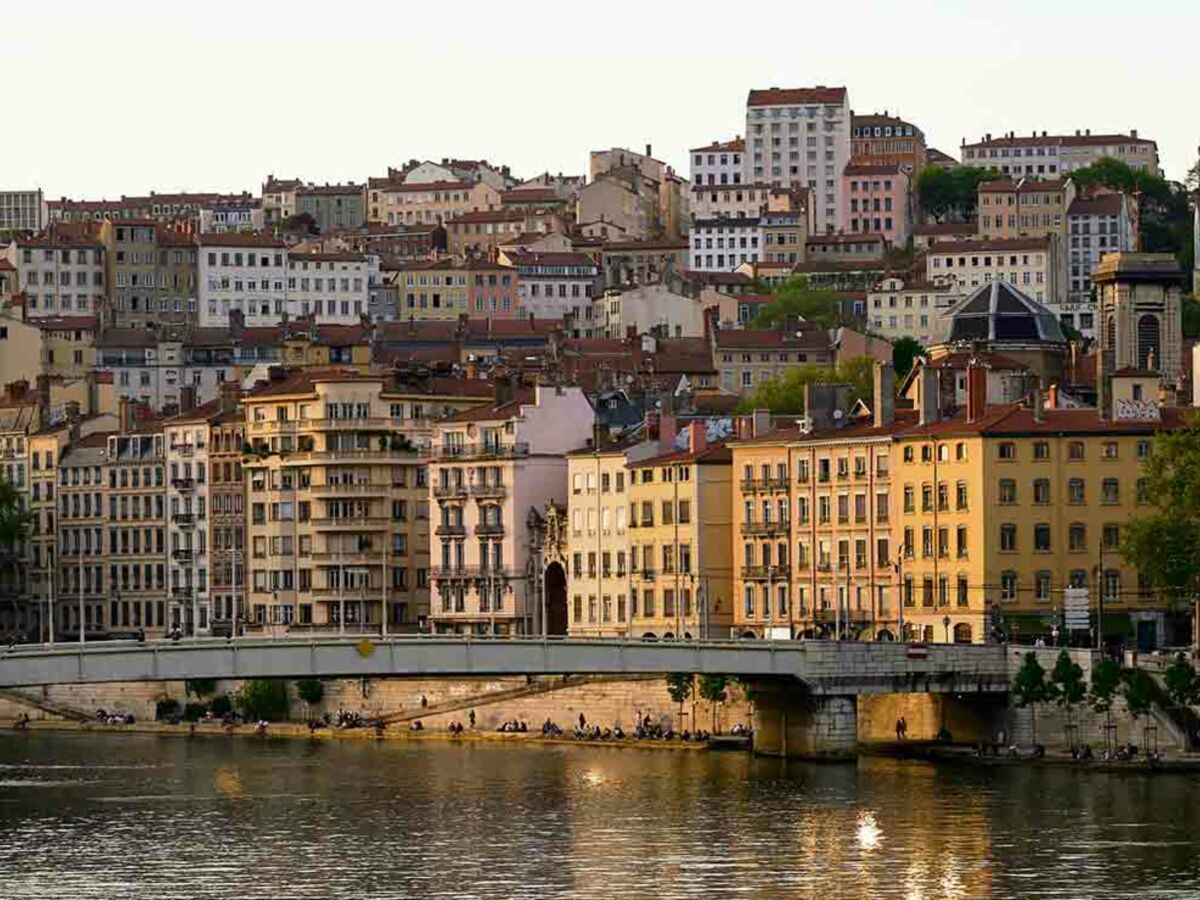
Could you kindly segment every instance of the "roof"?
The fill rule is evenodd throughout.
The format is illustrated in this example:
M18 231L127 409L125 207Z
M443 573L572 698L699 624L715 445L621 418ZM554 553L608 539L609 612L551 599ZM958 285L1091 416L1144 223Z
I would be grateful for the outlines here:
M29 319L29 323L44 331L67 330L96 330L99 321L93 316L53 316Z
M986 239L940 242L930 244L929 253L934 254L940 253L953 254L972 252L1000 252L1030 250L1045 251L1050 247L1050 237L1037 238Z
M447 225L460 224L507 222L519 222L524 221L528 214L526 211L510 209L500 209L498 210L477 210L458 214L451 217L447 220Z
M604 243L601 248L604 254L627 252L665 250L674 251L688 249L689 245L687 239L671 240L666 240L624 241Z
M847 94L846 87L832 87L818 86L813 88L781 89L773 87L768 89L750 89L746 105L750 107L763 106L809 104L840 104L845 102Z
M1068 180L1067 178L1043 179L1023 178L1015 181L1010 179L998 179L981 183L978 190L982 193L1036 193L1052 191L1060 191L1064 189Z
M863 243L882 243L886 240L882 234L872 233L851 234L841 233L834 234L812 234L806 237L805 244L827 244L831 245Z
M895 116L891 116L886 113L856 114L852 112L851 125L858 128L880 126L906 126L913 129L914 136L923 136L922 130L912 123Z
M519 414L522 406L531 404L535 402L535 391L530 388L517 388L511 401L498 405L494 404L486 404L459 412L441 421L444 422L461 422L507 420Z
M634 468L678 462L694 462L700 464L716 464L727 463L732 460L732 450L723 442L718 442L707 446L694 454L690 449L676 450L650 457L638 458L627 463L627 468Z
M733 272L714 272L685 269L677 272L684 281L706 285L711 284L746 286L752 283L752 278L745 273Z
M893 175L908 174L897 164L856 164L852 162L845 167L844 174L852 176L871 175Z
M233 247L252 247L286 249L287 245L284 241L271 235L255 232L227 232L223 233L206 233L198 236L198 242L204 246Z
M1073 201L1067 211L1068 216L1100 215L1111 216L1120 215L1125 203L1124 195L1117 193L1108 193L1086 198L1078 197Z
M360 194L364 191L364 185L349 183L344 185L340 184L310 185L298 187L296 191L297 196L312 195L337 195Z
M348 262L363 263L368 260L365 254L345 252L293 252L289 256L289 263L309 261L320 262Z
M1177 281L1185 277L1175 256L1168 253L1133 253L1123 252L1103 254L1092 274L1092 281L1101 283L1128 277L1132 280L1153 281Z
M500 200L501 204L523 203L562 203L566 201L552 188L524 187L501 193Z
M382 383L383 375L365 375L353 369L328 368L321 369L287 370L282 378L258 383L245 395L247 400L255 400L273 396L314 393L316 383L333 381L340 382L354 381Z
M951 322L948 343L963 341L1015 342L1019 343L1042 342L1066 344L1067 340L1056 316L1048 309L1005 281L997 279L977 288L943 314Z
M554 266L577 267L596 267L598 263L588 254L565 252L540 252L521 250L507 250L506 254L514 266Z
M802 326L797 334L781 329L719 329L716 334L716 345L718 349L771 350L790 349L801 349L829 351L831 344L829 333L823 328Z
M936 164L957 164L958 160L946 153L936 148L927 148L925 156L927 163Z
M717 141L705 146L693 148L689 151L694 153L701 152L744 152L745 148L745 139L739 136L732 140L721 142Z
M963 146L968 148L989 147L1014 147L1054 145L1059 146L1099 146L1115 144L1139 144L1157 146L1155 141L1138 137L1134 134L1078 134L1072 135L1035 135L1029 136L1003 135L996 137L987 137L975 143L964 142Z
M441 181L410 183L389 180L387 184L372 184L372 188L378 188L389 192L406 193L419 193L436 191L453 190L469 191L479 183L464 181Z
M909 438L940 434L975 434L994 437L1013 437L1031 435L1060 436L1073 436L1131 434L1148 434L1183 427L1193 414L1193 409L1170 407L1161 409L1161 420L1116 420L1101 417L1096 408L1043 409L1040 422L1035 419L1034 411L1018 403L988 406L984 414L973 422L967 422L965 410L958 411L954 416L923 426L912 426L900 437Z

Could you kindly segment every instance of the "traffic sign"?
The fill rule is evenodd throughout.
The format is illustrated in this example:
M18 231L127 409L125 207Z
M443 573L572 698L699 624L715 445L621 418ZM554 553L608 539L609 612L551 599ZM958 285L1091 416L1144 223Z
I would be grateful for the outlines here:
M1089 590L1085 587L1069 587L1064 589L1064 625L1071 630L1087 630L1091 625Z

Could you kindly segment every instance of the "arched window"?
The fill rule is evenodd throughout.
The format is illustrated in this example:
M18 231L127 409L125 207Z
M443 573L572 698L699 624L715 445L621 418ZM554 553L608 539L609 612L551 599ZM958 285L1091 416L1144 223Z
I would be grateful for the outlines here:
M959 623L954 626L953 633L954 643L972 643L972 630L970 625L966 623Z
M1162 362L1160 347L1160 327L1158 317L1152 314L1144 314L1137 320L1137 365L1142 368L1150 368L1161 366Z

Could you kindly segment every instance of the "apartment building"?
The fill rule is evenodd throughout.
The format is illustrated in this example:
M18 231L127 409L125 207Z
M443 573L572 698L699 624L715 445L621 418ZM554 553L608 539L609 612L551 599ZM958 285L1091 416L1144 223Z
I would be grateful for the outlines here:
M296 192L304 183L298 179L278 179L272 173L263 184L260 197L264 225L276 225L284 223L296 214Z
M390 177L368 179L368 222L391 225L412 224L443 224L454 217L467 213L499 209L501 192L484 181L473 182L456 180L414 181Z
M242 453L245 442L245 415L240 405L240 386L235 382L224 382L214 410L203 415L208 427L207 452L208 477L206 483L208 494L207 504L210 626L213 633L227 635L238 633L246 618L245 550L246 520L246 489L242 474Z
M244 233L200 234L198 241L199 326L229 326L231 312L238 311L247 325L273 325L283 320L285 312L294 312L289 308L286 284L289 275L287 245L281 240L265 234Z
M599 265L593 257L583 253L563 252L544 253L519 249L501 249L497 262L513 269L518 277L518 291L520 311L536 318L561 319L569 314L577 324L590 320L592 312L592 298L601 294L603 283Z
M308 318L319 324L357 325L369 313L370 283L370 263L366 254L346 252L315 252L305 253L291 252L287 258L286 307L290 315Z
M555 211L506 208L465 212L451 216L445 220L448 253L455 256L487 257L496 247L509 243L524 234L549 234L566 230L560 213Z
M910 176L910 188L915 188L915 182L926 163L927 148L923 131L918 127L898 117L889 115L886 110L881 114L859 115L852 112L851 121L851 162L855 165L867 165L898 166Z
M762 258L761 251L760 219L756 216L741 218L698 219L693 222L689 237L691 244L689 268L697 272L720 271L732 271L742 264L758 262Z
M83 228L76 226L59 226L44 234L15 241L10 247L8 256L17 273L17 283L23 293L27 319L65 315L95 315L106 295L106 263L103 243Z
M829 366L834 365L836 352L828 331L818 328L795 329L719 329L713 337L714 353L722 391L733 393L748 393L767 381L783 376L797 365L810 364Z
M244 395L245 434L251 450L241 461L247 485L247 629L259 631L325 630L368 632L414 630L423 622L428 606L428 509L427 466L396 416L387 390L388 378L340 370L286 372L273 368L270 380Z
M659 436L663 451L651 457L631 460L628 465L630 600L629 632L633 637L672 639L719 638L728 635L732 620L731 452L722 444L707 444L704 422L693 422L686 428L682 448L676 449L672 431ZM572 599L574 618L581 612L578 593ZM602 594L601 615L605 612ZM587 612L591 615L590 596Z
M670 268L677 270L686 269L689 244L686 239L658 241L616 241L603 244L600 249L601 262L607 288L657 283Z
M367 221L366 191L364 185L348 184L305 185L295 189L296 215L309 215L321 234L357 228Z
M961 293L948 283L919 280L906 281L897 277L886 277L866 293L867 312L865 317L871 332L893 342L906 337L915 339L925 347L946 340L946 325L941 315L962 297Z
M641 445L619 445L610 448L578 450L567 455L567 476L570 489L566 507L566 520L569 528L566 554L569 564L566 579L568 633L574 636L626 637L630 636L629 496L626 465L629 457L658 449L652 442Z
M763 261L793 265L804 261L806 243L808 235L808 218L806 208L783 211L769 211L764 213L759 221L759 232L761 236L761 257Z
M97 432L64 445L57 456L57 521L43 509L43 522L55 529L57 552L46 551L42 567L55 566L42 595L54 600L53 633L57 639L79 639L81 627L87 636L117 633L131 634L143 624L141 603L132 603L131 594L119 591L118 567L105 578L105 564L115 564L119 557L129 578L129 530L116 528L116 510L109 516L105 501L110 495L107 483L109 440L114 432ZM149 620L144 627L153 628L153 600ZM136 608L137 626L132 625L131 608ZM123 551L117 534L125 534L126 540ZM126 516L130 513L126 496ZM151 583L153 587L153 567L151 563ZM140 587L141 567L137 567Z
M1109 193L1088 197L1076 197L1066 210L1067 256L1067 302L1063 308L1064 321L1090 337L1095 322L1088 322L1085 329L1083 316L1091 317L1091 274L1105 254L1112 252L1128 252L1133 250L1135 243L1133 201L1121 193Z
M852 233L881 235L893 247L904 248L910 237L913 217L911 177L899 164L871 164L853 163L845 168L842 175L842 200L843 204L842 231Z
M197 216L198 228L199 233L250 232L261 231L267 222L262 200L247 193L239 195L223 196L211 203L202 205Z
M526 517L551 505L565 509L568 499L566 454L583 446L592 433L593 410L579 387L513 387L507 375L495 375L496 395L492 404L473 409L435 423L430 460L429 504L433 511L433 590L430 614L433 629L439 633L543 634L552 623L566 631L565 596L547 597L539 558Z
M1055 235L1062 234L1067 210L1075 199L1076 191L1074 183L1068 178L1038 179L1025 177L1015 180L996 180L980 183L978 191L978 231L981 236L1003 239Z
M1128 134L1093 134L1090 129L1076 132L1072 135L1051 135L1044 131L1021 137L1012 131L994 138L990 133L975 143L962 142L961 157L964 165L997 169L1009 176L1055 176L1088 166L1104 157L1116 159L1134 168L1155 175L1160 174L1157 143L1139 136L1136 128Z
M715 186L738 185L742 183L743 167L743 155L745 151L745 141L739 136L729 141L715 141L708 145L691 149L690 180L694 189L704 186Z
M840 224L843 205L841 176L850 160L852 120L846 88L818 86L814 88L786 89L773 88L750 90L747 101L744 181L748 183L768 183L793 187L806 187L810 191L815 230L824 233L835 232Z
M462 315L486 315L512 319L520 314L520 278L518 270L512 267L479 259L459 260L448 258L440 260L412 263L399 268L396 277L399 318L406 319L456 320Z
M8 190L0 191L0 234L35 234L43 230L47 223L47 213L42 190Z
M99 237L105 248L106 274L114 326L119 327L144 328L164 323L195 323L197 319L197 249L194 238L188 233L170 229L154 219L129 219L116 222L105 220L99 227Z
M938 242L931 245L926 257L926 280L945 282L964 294L981 285L994 280L1002 280L1017 286L1025 293L1054 310L1065 297L1061 289L1060 242L1054 234L1040 238L990 239Z

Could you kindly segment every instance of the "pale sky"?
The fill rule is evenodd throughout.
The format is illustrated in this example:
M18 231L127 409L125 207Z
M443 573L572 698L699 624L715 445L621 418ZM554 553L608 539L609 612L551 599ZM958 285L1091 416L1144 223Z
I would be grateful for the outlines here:
M856 112L894 111L924 129L929 144L958 157L961 138L1008 131L1129 131L1155 139L1168 177L1182 179L1200 144L1200 6L1193 0L1153 0L1135 5L1099 0L869 3L755 2L508 2L227 2L6 0L0 20L0 72L6 85L0 122L0 189L41 186L49 197L95 198L176 190L258 190L266 174L324 182L366 179L410 158L487 158L527 177L545 170L585 173L589 149L652 144L655 154L687 173L687 148L742 133L748 88L847 85Z

